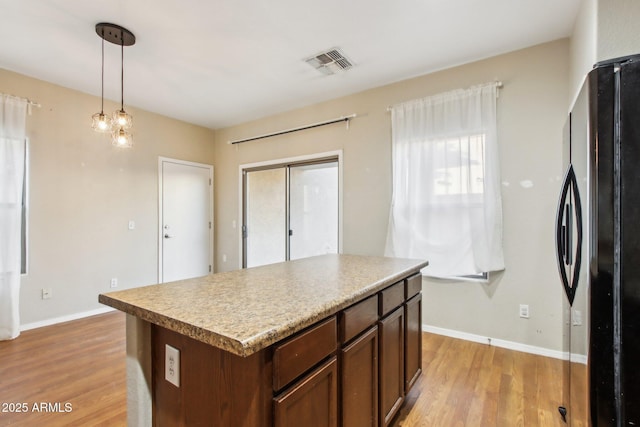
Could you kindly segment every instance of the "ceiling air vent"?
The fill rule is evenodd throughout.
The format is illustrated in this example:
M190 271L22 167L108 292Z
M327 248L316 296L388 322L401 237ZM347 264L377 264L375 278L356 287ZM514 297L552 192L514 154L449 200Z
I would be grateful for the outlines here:
M305 59L307 63L321 72L326 75L330 75L350 69L354 64L348 59L345 56L339 49L335 48L321 53L315 56Z

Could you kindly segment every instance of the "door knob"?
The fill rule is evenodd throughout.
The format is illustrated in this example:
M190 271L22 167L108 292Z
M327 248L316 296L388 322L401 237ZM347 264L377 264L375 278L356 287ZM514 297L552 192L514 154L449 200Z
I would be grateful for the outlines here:
M168 234L165 234L164 237L166 239L172 238L173 237Z

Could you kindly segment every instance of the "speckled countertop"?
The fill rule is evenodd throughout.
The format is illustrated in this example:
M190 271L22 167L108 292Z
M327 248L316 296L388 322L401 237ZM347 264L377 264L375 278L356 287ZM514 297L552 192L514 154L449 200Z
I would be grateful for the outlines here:
M119 291L99 295L99 302L147 321L241 356L248 356L318 321L323 319L403 278L427 265L427 261L379 257L344 255L324 255L315 257L241 270L214 274L198 278Z

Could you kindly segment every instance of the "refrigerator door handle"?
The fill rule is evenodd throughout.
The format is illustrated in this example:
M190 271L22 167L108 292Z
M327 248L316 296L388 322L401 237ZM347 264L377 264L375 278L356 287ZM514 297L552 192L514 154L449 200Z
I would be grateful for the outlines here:
M571 306L573 303L578 283L581 263L582 241L582 214L580 198L576 177L572 165L569 165L562 187L560 198L558 204L556 220L556 247L557 263L563 287ZM576 238L575 246L574 248L573 236L574 220L575 218Z
M566 265L570 265L573 263L572 256L572 231L573 227L571 203L571 191L570 189L568 199L569 199L568 203L565 205L566 209L566 214L565 218L566 224L565 229L567 234L566 237L566 244L565 261Z
M559 252L563 255L563 260L566 259L566 252L568 249L567 243L566 226L562 224L560 234Z

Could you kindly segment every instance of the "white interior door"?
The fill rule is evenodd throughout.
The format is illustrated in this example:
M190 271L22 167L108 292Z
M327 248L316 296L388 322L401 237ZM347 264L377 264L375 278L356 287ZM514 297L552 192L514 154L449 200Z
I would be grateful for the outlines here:
M160 282L167 282L208 275L212 270L213 217L212 188L213 166L162 158L159 163L161 184L160 205L160 250L159 275Z

